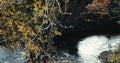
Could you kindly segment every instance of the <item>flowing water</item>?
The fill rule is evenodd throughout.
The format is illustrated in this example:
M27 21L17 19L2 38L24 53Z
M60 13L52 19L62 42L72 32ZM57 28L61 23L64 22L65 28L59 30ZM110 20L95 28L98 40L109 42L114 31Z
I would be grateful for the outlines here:
M0 63L24 63L26 59L26 56L23 50L18 51L16 52L12 52L4 50L4 49L1 45L0 47Z
M105 51L110 51L114 52L118 47L120 44L120 36L118 36L112 37L108 39L107 37L103 36L91 36L87 38L86 38L81 41L79 41L78 46L78 53L81 58L80 60L82 61L79 63L101 63L101 62L98 57L100 54L101 53Z
M71 55L63 51L61 51L57 52L55 56L54 55L53 59L54 62L52 63L101 63L101 61L99 57L101 53L103 53L105 51L109 51L113 52L119 47L120 43L120 36L116 36L109 38L108 38L104 36L92 36L88 37L78 42L77 49L78 47L78 56ZM24 52L23 51L19 51L15 53L11 53L6 51L1 48L3 47L0 47L0 63L24 63L26 58L26 55L24 55ZM22 55L25 57L20 58L21 55ZM70 61L67 61L68 60Z

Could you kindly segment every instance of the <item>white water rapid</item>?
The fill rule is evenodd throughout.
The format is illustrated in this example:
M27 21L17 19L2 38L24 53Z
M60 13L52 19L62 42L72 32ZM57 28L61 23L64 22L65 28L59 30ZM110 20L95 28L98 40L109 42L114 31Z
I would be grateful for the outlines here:
M81 41L79 41L78 46L78 53L81 58L82 59L79 59L83 61L79 63L101 63L101 62L98 57L100 54L101 53L105 51L113 51L114 52L116 48L120 45L120 36L112 37L108 39L107 37L103 36L91 36L86 38Z

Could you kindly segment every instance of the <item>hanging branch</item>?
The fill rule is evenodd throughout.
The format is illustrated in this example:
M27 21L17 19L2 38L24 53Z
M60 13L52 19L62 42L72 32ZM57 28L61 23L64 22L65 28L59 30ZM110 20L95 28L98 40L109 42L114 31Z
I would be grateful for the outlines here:
M65 12L62 12L60 4L58 0L56 0L59 10L60 14L66 14L71 15L73 13L68 13L67 10L66 6L67 8L67 2L68 4L69 0L65 1Z

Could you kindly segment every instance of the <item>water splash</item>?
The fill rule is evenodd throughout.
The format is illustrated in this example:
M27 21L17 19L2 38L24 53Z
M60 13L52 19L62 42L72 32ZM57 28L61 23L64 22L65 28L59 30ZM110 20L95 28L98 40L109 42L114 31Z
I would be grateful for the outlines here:
M79 60L82 60L82 63L101 63L101 62L98 57L100 54L101 53L105 51L113 51L113 53L118 46L119 46L120 42L120 37L119 36L115 37L113 37L109 39L107 37L103 36L92 36L87 38L86 38L81 41L79 41L78 46L78 54L80 55L81 59Z

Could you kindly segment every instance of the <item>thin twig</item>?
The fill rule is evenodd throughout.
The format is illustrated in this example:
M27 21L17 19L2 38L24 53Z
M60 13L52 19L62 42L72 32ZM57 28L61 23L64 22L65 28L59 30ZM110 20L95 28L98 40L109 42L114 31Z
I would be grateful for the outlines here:
M73 28L73 26L63 26L59 21L55 21L61 26L59 27L66 28Z
M109 21L115 18L120 17L120 15L114 17L112 17L109 19L107 20Z
M42 29L40 28L35 36L32 40L33 41L34 41L36 37L37 37L41 30L42 31L48 29L50 27L50 23L47 27Z
M56 0L59 10L60 14L66 14L71 15L73 13L62 12L60 4L58 0ZM65 2L65 4L66 4L66 3ZM66 12L66 9L65 10Z

